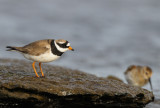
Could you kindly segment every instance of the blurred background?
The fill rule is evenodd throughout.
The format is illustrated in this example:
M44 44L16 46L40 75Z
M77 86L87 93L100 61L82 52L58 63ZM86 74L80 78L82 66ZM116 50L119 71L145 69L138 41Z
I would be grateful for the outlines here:
M126 82L123 74L127 67L132 64L139 65L146 65L150 66L153 70L153 75L152 80L154 92L156 99L160 99L160 90L159 86L160 78L160 13L160 0L0 0L0 58L8 58L25 59L20 54L12 52L7 52L5 48L8 45L18 46L22 46L27 44L36 40L47 39L65 39L69 41L71 45L75 50L74 52L69 51L64 54L62 58L49 64L55 65L62 66L83 71L89 73L94 74L100 77L105 77L109 75L113 75L118 77ZM157 103L153 103L149 105L155 107L160 107ZM150 90L150 86L146 85L144 88Z

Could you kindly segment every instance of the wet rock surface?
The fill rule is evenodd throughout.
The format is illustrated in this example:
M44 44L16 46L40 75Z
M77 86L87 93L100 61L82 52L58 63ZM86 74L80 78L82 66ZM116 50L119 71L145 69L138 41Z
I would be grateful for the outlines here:
M45 76L44 78L36 78L34 72L32 68L31 62L27 62L18 60L0 59L0 107L28 107L63 108L69 108L73 107L82 108L93 108L124 107L131 107L129 108L143 107L147 104L154 100L153 94L149 91L136 87L130 86L119 81L104 78L100 78L93 75L82 72L77 70L73 70L56 66L47 65L45 64L42 66ZM37 71L39 69L37 64ZM39 74L40 76L40 71Z

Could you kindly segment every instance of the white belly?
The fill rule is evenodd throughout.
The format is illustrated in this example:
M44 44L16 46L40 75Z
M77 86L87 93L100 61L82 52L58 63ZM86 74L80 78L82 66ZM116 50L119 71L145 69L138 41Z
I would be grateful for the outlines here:
M129 85L130 84L136 86L137 86L137 82L136 81L133 77L131 73L130 72L126 74L125 77Z
M50 52L49 53L45 53L38 56L29 55L27 54L23 54L24 57L30 60L38 62L50 62L58 59L59 57L60 59L60 56L54 55Z

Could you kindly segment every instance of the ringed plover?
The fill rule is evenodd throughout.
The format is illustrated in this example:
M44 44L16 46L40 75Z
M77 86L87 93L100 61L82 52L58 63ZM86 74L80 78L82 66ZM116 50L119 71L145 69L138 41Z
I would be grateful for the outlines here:
M27 45L26 45L22 47L7 46L6 48L10 48L6 51L17 51L21 53L25 58L33 61L33 62L32 66L37 77L39 77L39 76L36 71L35 67L35 63L38 62L39 62L40 72L41 70L42 77L44 77L43 70L42 72L41 64L45 62L50 62L56 60L61 57L62 54L67 51L70 50L74 51L74 50L70 45L70 43L66 40L61 39L57 40L51 39L45 39L47 40L42 40L36 41Z

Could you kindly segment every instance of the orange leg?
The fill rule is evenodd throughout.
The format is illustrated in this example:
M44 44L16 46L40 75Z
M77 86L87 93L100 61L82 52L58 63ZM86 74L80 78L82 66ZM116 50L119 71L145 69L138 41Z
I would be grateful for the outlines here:
M33 62L32 66L37 77L39 77L39 76L36 71L35 66L35 62Z
M40 61L39 65L41 72L43 78L44 76L41 66L41 62Z

